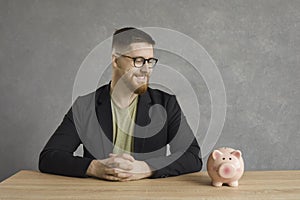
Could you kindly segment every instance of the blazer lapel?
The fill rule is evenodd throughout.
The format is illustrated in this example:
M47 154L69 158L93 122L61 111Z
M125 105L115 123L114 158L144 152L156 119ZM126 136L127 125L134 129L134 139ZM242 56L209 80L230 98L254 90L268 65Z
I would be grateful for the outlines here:
M142 153L143 151L144 146L146 137L147 137L147 130L149 130L145 127L150 123L151 120L149 116L149 110L151 106L151 99L148 91L143 94L139 96L139 98L137 108L137 112L135 121L134 136L134 152L137 153Z
M96 108L95 106L97 118L100 125L102 141L107 141L103 145L105 154L108 156L109 153L112 153L113 145L113 139L112 118L111 106L110 95L110 84L109 84L104 87L102 91L101 90L97 92L95 98L96 102Z

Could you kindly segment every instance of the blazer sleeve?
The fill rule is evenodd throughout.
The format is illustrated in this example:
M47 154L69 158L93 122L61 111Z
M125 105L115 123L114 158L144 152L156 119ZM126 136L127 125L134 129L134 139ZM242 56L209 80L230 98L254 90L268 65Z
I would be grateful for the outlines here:
M78 147L81 143L81 141L78 135L76 128L74 124L72 113L72 107L64 117L62 122L51 137L44 148L40 154L39 161L39 170L42 172L68 176L79 177L86 177L86 171L90 163L93 159L85 157L74 156L73 153Z
M200 171L202 167L203 162L202 161L200 147L182 111L177 101L175 96L171 96L167 104L166 108L168 116L167 119L167 125L168 143L170 146L170 150L171 154L168 156L162 156L145 160L145 161L154 171L151 178L162 178L170 176L174 176L189 173Z

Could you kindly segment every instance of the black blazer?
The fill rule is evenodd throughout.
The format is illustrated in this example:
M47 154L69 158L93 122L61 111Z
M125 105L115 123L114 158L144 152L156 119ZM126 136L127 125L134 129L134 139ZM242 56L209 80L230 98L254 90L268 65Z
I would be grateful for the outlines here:
M147 92L139 96L135 121L136 125L134 129L134 151L132 154L136 159L145 161L154 171L152 178L172 176L193 172L200 171L202 167L202 160L200 154L200 148L183 114L175 96L156 89L148 88ZM86 171L90 163L94 159L102 159L107 158L109 153L111 153L113 148L112 139L113 135L112 124L112 118L110 98L110 84L101 87L94 92L84 96L77 98L72 107L65 116L62 122L50 139L40 154L39 161L39 168L41 172L70 176L81 177L86 177ZM73 154L81 143L84 148L84 153L83 157L75 156ZM167 149L167 143L169 146L171 155L166 155Z

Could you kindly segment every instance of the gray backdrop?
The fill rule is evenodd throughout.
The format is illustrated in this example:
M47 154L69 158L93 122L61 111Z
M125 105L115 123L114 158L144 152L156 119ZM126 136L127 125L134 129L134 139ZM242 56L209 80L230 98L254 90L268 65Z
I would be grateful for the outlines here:
M177 30L191 37L203 46L214 60L220 71L225 85L227 97L227 113L224 127L215 147L228 146L242 150L247 170L277 170L300 169L299 143L300 123L300 36L300 0L243 0L177 1L139 0L111 1L48 0L44 1L26 0L0 0L0 82L0 112L1 135L0 144L0 181L21 169L37 169L39 153L71 105L73 84L79 66L91 50L102 41L110 37L114 30L125 26L148 27L161 27ZM210 118L209 96L204 82L200 80L196 86L199 90L200 104L203 115L197 137L200 142ZM180 103L189 102L189 95L182 98L183 94L176 94L181 97ZM182 64L169 54L168 59L178 65ZM193 105L187 105L185 109L193 109ZM106 79L111 78L107 74Z

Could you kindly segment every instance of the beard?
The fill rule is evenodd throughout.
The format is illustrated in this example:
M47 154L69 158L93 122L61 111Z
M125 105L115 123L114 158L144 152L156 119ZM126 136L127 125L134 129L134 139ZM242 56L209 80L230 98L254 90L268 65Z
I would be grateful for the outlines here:
M144 84L138 88L136 89L135 89L134 93L139 95L144 94L147 90L148 86L148 82L145 84Z
M149 82L149 78L150 78L149 74L146 74L145 76L147 80L145 82L141 83L136 83L134 79L136 78L133 78L137 75L133 74L126 72L128 73L123 74L120 80L122 80L122 81L126 86L133 94L137 94L140 95L146 92L148 88Z

